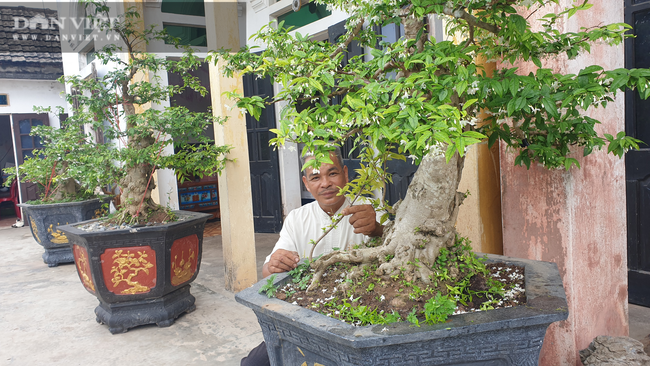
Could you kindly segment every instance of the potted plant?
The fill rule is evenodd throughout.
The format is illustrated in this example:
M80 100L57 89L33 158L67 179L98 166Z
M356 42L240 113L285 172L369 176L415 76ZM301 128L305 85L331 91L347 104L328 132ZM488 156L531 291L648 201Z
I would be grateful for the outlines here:
M381 244L327 254L311 264L314 273L310 288L318 293L319 282L331 267L341 262L351 266L346 278L352 282L366 271L378 276L426 284L434 282L436 261L456 243L456 215L465 195L457 191L468 146L487 140L490 146L499 140L518 153L516 165L541 164L551 169L580 167L571 154L578 150L586 155L607 145L607 151L621 157L628 148L638 148L639 141L622 133L614 135L598 133L595 126L600 122L586 113L589 108L606 107L617 92L634 89L645 99L650 93L646 83L650 70L606 70L596 65L587 66L576 75L558 73L543 67L547 57L564 56L572 58L582 52L588 52L591 42L599 41L617 44L624 40L626 24L600 25L574 33L563 33L555 28L559 20L590 8L587 2L545 15L545 1L444 1L440 0L380 2L320 0L316 2L348 12L347 34L334 43L316 42L283 26L264 26L254 37L268 48L260 53L217 51L212 55L230 64L223 71L229 75L242 71L273 79L283 90L267 100L233 94L238 106L258 118L263 107L280 102L287 103L272 143L278 147L288 141L302 143L313 157L304 168L318 168L321 163L331 163L330 151L350 138L362 161L359 176L340 191L354 200L391 180L385 169L387 160L411 158L419 167L401 204L390 207L379 199L374 200L375 207L395 216L385 228ZM335 351L315 340L324 334L317 316L297 317L299 308L271 316L278 307L271 299L263 305L242 296L237 298L255 309L263 329L272 322L265 334L269 355L278 364L294 364L296 359L280 350L281 345L299 345L302 351L329 360ZM431 14L445 18L448 34L454 34L458 41L437 41L428 36L424 20ZM384 42L372 29L394 23L404 26L404 37L393 43ZM279 328L278 317L315 333L289 338ZM348 45L353 41L370 50L371 58L353 57L342 63ZM518 61L535 63L538 70L528 75L518 75L512 64ZM483 71L480 60L502 60L493 76ZM365 289L359 286L339 298L357 299ZM360 331L352 343L362 343L374 327ZM546 32L534 32L529 25L533 20L545 26ZM335 330L342 336L357 335L351 328L340 327ZM392 342L391 337L376 336L375 343ZM340 361L345 364L366 364L367 357L358 362ZM532 358L520 364L534 364L538 360ZM486 112L483 121L478 121L479 112ZM481 340L497 347L487 336ZM297 105L310 105L298 113ZM527 19L518 10L530 11ZM317 325L315 330L306 323L313 321ZM503 312L491 312L497 319ZM312 361L329 364L314 357ZM451 296L442 288L440 294Z
M447 321L437 324L422 324L417 327L408 322L360 326L342 322L338 319L306 309L276 298L269 298L260 291L266 284L266 279L236 294L236 300L252 309L258 318L267 345L271 365L321 364L326 365L375 365L405 362L410 365L453 365L464 364L499 365L536 365L547 328L553 322L565 320L568 315L565 293L557 266L553 263L512 258L489 254L489 263L495 262L524 267L526 276L525 286L528 305L477 312L469 312L450 316ZM281 287L292 281L291 276L285 272L272 281L275 286Z
M60 264L74 262L70 245L66 235L59 230L58 226L104 216L108 211L109 196L103 194L98 188L111 182L112 173L116 168L102 159L89 164L83 162L91 152L101 151L104 147L93 143L86 135L82 126L74 126L71 122L63 122L61 129L50 126L35 126L30 134L37 137L37 149L33 150L32 155L16 168L8 168L4 170L9 174L9 178L5 184L9 185L18 175L24 183L34 183L39 193L39 199L19 204L26 212L25 222L29 227L36 242L46 248L42 258L47 265L54 268ZM51 112L46 108L35 108L41 112ZM64 112L59 109L58 116Z
M223 121L207 113L190 112L184 107L146 108L150 104L155 105L188 88L205 95L206 90L189 71L200 66L201 60L188 49L179 60L166 59L137 49L152 40L176 41L153 27L137 30L139 14L132 8L117 17L112 16L110 8L103 2L88 1L84 3L88 12L101 31L119 37L120 41L105 47L96 53L97 63L112 66L110 71L91 79L68 76L63 81L80 92L76 95L67 95L68 100L76 99L85 123L102 133L112 148L90 155L88 160L103 159L119 167L120 209L104 220L61 227L71 241L79 276L85 288L99 299L100 303L95 310L98 322L107 324L111 333L125 332L133 326L154 323L163 326L170 326L179 315L194 310L194 297L189 293L190 284L196 277L200 268L204 225L210 215L196 212L173 211L154 202L150 195L154 187L153 176L157 169L173 169L179 177L213 175L218 173L225 163L229 146L218 146L203 133L208 126ZM163 85L157 73L163 71L176 72L183 77L182 85ZM163 152L172 146L177 148L174 155Z

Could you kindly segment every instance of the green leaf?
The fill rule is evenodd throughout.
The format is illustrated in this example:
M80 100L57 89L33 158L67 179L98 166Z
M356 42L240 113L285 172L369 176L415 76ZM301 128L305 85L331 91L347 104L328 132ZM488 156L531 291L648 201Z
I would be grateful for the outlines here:
M462 110L465 110L479 100L477 99L471 99L464 103Z
M508 103L506 108L507 110L507 115L511 117L515 110L515 99L510 99Z
M498 139L498 134L495 132L493 132L489 135L488 140L488 147L491 148Z
M456 143L457 149L458 152L461 157L464 156L465 150L465 145L466 147L465 141L466 140L461 137L460 137L456 139Z
M443 89L438 93L438 97L440 101L444 101L447 97L449 93L448 90L444 89Z
M354 108L357 109L365 107L365 104L359 99L353 97L349 94L348 93L345 97L346 100L349 105Z
M449 162L453 156L456 151L456 149L454 145L452 144L450 144L447 148L445 156L446 158L446 162L449 163Z
M498 80L492 79L491 82L491 86L494 91L498 96L502 97L503 95L503 89L501 84Z
M478 132L474 131L466 131L462 133L462 136L465 137L477 139L482 139L486 138L486 136Z
M324 93L323 87L322 86L317 80L310 78L309 77L308 81L310 85L318 90L322 93Z
M527 24L526 19L520 15L516 14L512 14L509 18L515 27L515 29L518 33L523 34L526 32Z
M527 104L527 99L524 97L518 97L515 103L515 109L518 110L522 110Z
M333 76L328 72L326 71L321 74L321 76L323 80L328 86L332 87L335 85L335 81Z
M392 105L381 113L384 115L391 114L400 111L400 107L401 106L393 104L395 105Z
M447 144L452 145L452 141L451 140L447 134L443 132L436 132L434 136L437 140L443 142Z
M423 132L424 131L430 130L432 128L428 125L419 125L414 131L414 133L418 134Z
M556 105L553 101L546 97L542 98L542 103L544 107L548 114L554 117L558 117L559 116Z
M418 138L417 148L421 148L425 146L426 141L427 141L429 136L426 135L426 134L422 134L424 135L421 135L419 139Z
M465 91L467 88L467 81L463 80L462 80L457 83L455 88L458 95L462 95Z
M515 97L518 91L519 87L519 80L516 78L512 78L511 80L510 78L509 88L511 93L513 97Z
M603 70L603 67L596 65L592 65L580 71L578 75L580 76L589 74L594 73L594 72Z
M613 141L609 144L607 152L610 153L615 152L620 146L619 142L615 140L616 141Z

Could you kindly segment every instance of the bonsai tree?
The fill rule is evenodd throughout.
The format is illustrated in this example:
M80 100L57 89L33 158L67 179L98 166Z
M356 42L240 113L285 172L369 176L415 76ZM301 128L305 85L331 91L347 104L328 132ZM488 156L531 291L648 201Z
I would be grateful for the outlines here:
M549 58L564 57L571 59L589 50L592 43L620 44L627 36L628 25L622 24L595 25L577 32L560 32L556 26L559 21L592 7L586 0L556 13L544 13L548 4L558 4L558 0L377 0L314 0L318 3L348 12L347 33L335 43L317 42L280 24L264 26L254 37L267 48L258 55L245 48L236 54L220 49L211 56L227 60L226 74L245 72L267 77L281 85L282 91L267 99L232 94L239 106L258 118L262 108L280 102L286 102L272 145L280 146L288 141L305 144L305 152L314 156L303 168L317 168L323 162L331 163L329 150L351 138L362 159L359 176L340 191L353 199L383 185L391 179L385 168L388 160L411 158L419 167L403 200L391 208L379 200L374 201L376 208L384 208L395 216L386 228L380 245L330 253L311 264L315 271L310 289L316 287L323 272L333 263L350 263L356 266L347 276L352 278L373 266L375 275L403 275L407 281L420 280L428 284L435 276L433 267L439 255L455 245L457 234L454 226L464 194L457 191L468 146L487 139L490 146L499 140L518 153L515 164L527 166L537 162L550 169L579 169L579 162L569 154L580 151L585 155L606 147L608 152L620 157L630 148L638 148L639 141L621 132L615 135L598 134L595 128L600 122L586 112L593 108L604 108L619 93L629 89L636 90L642 98L648 98L650 70L606 70L596 65L586 65L577 75L559 73L543 66ZM447 30L457 41L437 41L429 36L425 20L431 14L445 20ZM373 25L403 24L405 36L394 43L385 42L373 30ZM353 40L370 51L372 58L354 57L342 63L347 47ZM530 62L537 67L535 72L522 76L513 65L519 62ZM480 59L501 62L492 76L481 67ZM532 22L542 25L544 31L533 31ZM296 105L309 106L297 113ZM488 116L478 121L480 111ZM331 102L339 96L340 104Z
M24 182L37 183L40 194L40 198L34 203L55 203L67 201L79 201L96 197L96 188L107 184L114 175L115 166L104 160L87 161L90 156L96 155L98 151L103 151L106 147L87 140L84 131L78 126L72 126L72 121L81 118L77 114L69 123L63 122L61 128L55 128L51 126L35 126L30 134L37 137L39 148L33 150L32 155L25 159L24 163L15 168L8 168L4 170L10 175L5 185L9 186L18 174ZM50 112L50 108L34 108L40 112ZM64 113L60 108L57 115Z
M83 1L88 13L99 30L119 36L120 41L106 46L96 53L97 62L111 66L110 72L93 78L82 78L75 75L61 79L78 93L65 95L70 105L77 105L67 123L74 127L86 126L100 133L107 142L88 154L81 163L88 168L100 162L110 162L113 167L109 170L121 190L121 209L112 219L120 223L141 224L148 222L162 222L170 220L167 209L155 203L150 196L155 185L151 178L157 169L175 169L181 180L188 176L214 175L221 170L226 160L224 155L231 149L226 146L216 146L211 139L203 135L204 130L213 123L221 123L223 119L213 117L210 112L201 113L191 112L185 107L177 106L155 109L148 106L158 104L187 89L191 89L205 96L207 90L190 72L200 66L201 61L188 46L179 60L165 59L150 53L137 51L153 40L161 40L178 46L178 41L152 26L139 31L136 25L140 16L133 8L129 9L117 19L110 17L110 8L102 1ZM183 80L182 85L165 85L161 83L159 73L165 71L179 73ZM177 153L169 155L162 152L169 146L177 147Z

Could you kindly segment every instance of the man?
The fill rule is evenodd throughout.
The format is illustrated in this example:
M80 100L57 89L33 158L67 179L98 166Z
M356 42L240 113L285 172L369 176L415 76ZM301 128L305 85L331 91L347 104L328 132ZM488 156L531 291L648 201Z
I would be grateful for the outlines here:
M348 182L348 169L343 164L340 148L330 154L333 164L323 163L316 172L311 168L304 169L302 179L306 187L316 200L290 212L284 222L279 239L262 268L263 277L267 277L272 274L289 271L295 268L301 259L309 257L312 245L309 241L318 239L323 233L322 228L331 225L331 216L339 213L345 216L350 216L348 220L343 220L319 242L314 251L314 257L331 252L335 248L345 249L364 242L369 238L383 235L383 227L378 221L377 215L371 205L363 204L352 206L350 200L344 196L338 196L339 189ZM242 360L241 366L261 366L270 364L265 344L264 342L252 350L249 355ZM314 158L310 156L302 156L301 161L302 166L308 160Z

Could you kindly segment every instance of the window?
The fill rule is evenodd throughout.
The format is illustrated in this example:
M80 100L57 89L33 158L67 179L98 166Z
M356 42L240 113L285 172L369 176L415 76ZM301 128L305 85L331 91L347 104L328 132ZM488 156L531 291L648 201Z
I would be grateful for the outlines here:
M8 95L6 94L0 94L0 106L8 106L9 104Z
M44 125L43 119L38 118L28 118L20 120L18 123L19 129L19 135L22 157L23 160L33 156L33 149L37 148L41 148L43 146L38 136L31 136L30 134L32 127Z
M296 12L292 11L278 16L277 21L279 22L284 21L284 27L286 28L292 26L295 28L299 28L328 16L331 15L331 11L327 10L326 5L320 4L316 4L311 2L302 6L300 10Z
M206 30L205 28L185 26L175 25L170 25L164 24L163 27L169 35L180 39L180 45L199 46L207 46Z
M166 13L200 16L205 16L204 4L204 0L163 0L161 7L161 12Z
M93 46L89 51L85 53L86 63L86 64L90 64L96 57L95 54L95 50Z

